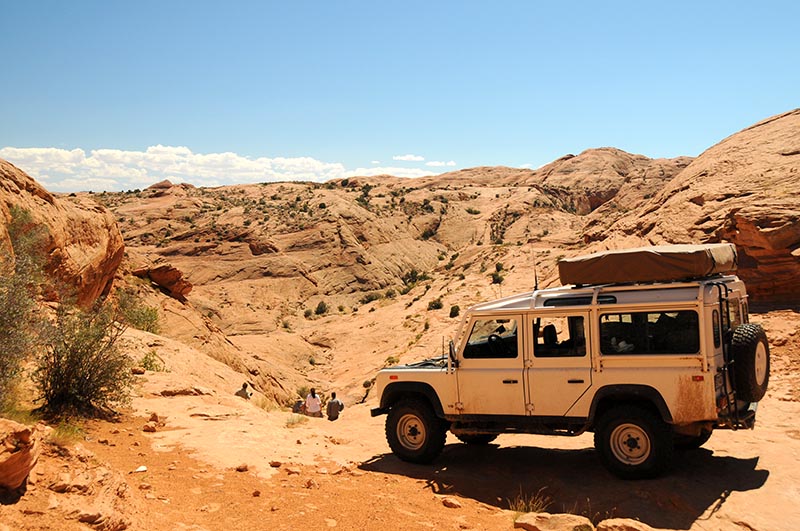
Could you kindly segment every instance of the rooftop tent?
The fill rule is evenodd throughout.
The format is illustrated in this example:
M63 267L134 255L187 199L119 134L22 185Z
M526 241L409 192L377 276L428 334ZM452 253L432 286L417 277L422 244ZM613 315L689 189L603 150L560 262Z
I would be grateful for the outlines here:
M560 260L558 264L560 281L564 284L596 284L673 281L706 277L735 271L737 267L737 254L734 244L678 245L657 246L605 251L583 256Z

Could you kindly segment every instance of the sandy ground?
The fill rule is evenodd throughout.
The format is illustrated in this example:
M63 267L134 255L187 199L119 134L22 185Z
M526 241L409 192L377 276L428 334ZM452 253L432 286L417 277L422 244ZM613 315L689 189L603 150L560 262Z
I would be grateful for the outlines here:
M800 403L797 392L800 375L800 318L796 312L784 311L757 316L765 323L772 342L772 387L760 405L758 424L754 431L717 431L703 449L677 453L674 468L661 479L631 482L619 480L602 468L593 450L591 433L574 438L506 435L487 447L466 446L450 436L442 456L429 467L401 462L390 453L384 437L383 417L371 418L374 397L363 404L348 404L339 421L301 417L284 410L264 411L256 401L246 401L225 390L230 383L205 390L205 395L164 397L158 393L181 378L175 372L147 373L132 407L118 422L91 421L81 445L89 455L84 461L119 472L127 487L122 512L132 529L213 531L235 529L477 529L512 529L515 513L509 506L522 495L549 499L549 512L574 512L598 521L610 517L635 518L657 528L681 530L729 530L790 531L800 522ZM60 471L75 465L59 462L56 455L44 455L27 494L13 505L0 505L0 529L86 529L67 513L58 511L58 498L47 485ZM154 412L162 423L153 434L141 430ZM455 500L460 507L446 507L445 500ZM144 465L147 472L133 472Z

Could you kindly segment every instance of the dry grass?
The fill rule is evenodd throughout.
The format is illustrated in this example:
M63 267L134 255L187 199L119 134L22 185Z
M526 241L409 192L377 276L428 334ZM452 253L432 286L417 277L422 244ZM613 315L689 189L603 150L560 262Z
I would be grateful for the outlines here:
M524 493L520 485L520 493L513 499L507 499L509 509L515 512L515 520L523 514L534 512L534 513L545 512L551 506L553 502L552 498L544 493L547 487L542 487L534 494L528 494Z

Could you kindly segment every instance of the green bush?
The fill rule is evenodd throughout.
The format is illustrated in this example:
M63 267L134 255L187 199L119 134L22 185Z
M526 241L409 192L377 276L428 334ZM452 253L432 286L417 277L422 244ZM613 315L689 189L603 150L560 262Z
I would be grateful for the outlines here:
M45 231L34 222L28 211L12 206L10 210L11 220L7 228L14 253L13 257L4 250L0 251L0 408L7 406L14 386L27 354L33 349L36 339L37 323L35 297L43 278L44 251Z
M64 301L60 304L54 319L44 323L41 343L42 351L38 358L33 377L40 393L39 399L43 402L42 410L50 415L77 414L90 415L110 411L114 406L125 403L129 400L133 379L131 371L131 360L117 348L117 342L127 327L119 306L109 299L86 310Z
M124 290L119 292L119 309L123 319L126 323L134 328L144 331L156 334L160 332L159 316L157 308L144 305L131 290Z
M320 301L317 306L315 310L315 314L318 315L322 315L328 312L328 306L324 301Z
M495 284L501 284L504 280L504 279L503 275L499 272L493 272L491 276L492 278L492 283Z
M457 317L460 313L460 307L457 305L452 305L450 309L449 318L453 318Z
M441 297L438 298L433 300L428 303L428 310L438 310L443 308L443 303L441 299Z

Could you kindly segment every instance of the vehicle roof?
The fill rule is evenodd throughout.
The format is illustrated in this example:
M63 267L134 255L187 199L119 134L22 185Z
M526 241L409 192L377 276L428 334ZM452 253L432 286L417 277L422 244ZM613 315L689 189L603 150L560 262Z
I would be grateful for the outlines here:
M721 283L728 284L730 289L744 292L744 285L735 275L709 277L690 281L657 283L608 284L588 286L562 286L526 292L478 304L470 308L468 312L486 312L569 306L591 307L593 301L602 303L639 303L651 301L656 302L689 302L698 300L700 288L704 287L708 290L713 290L715 285ZM604 302L603 297L609 297Z

